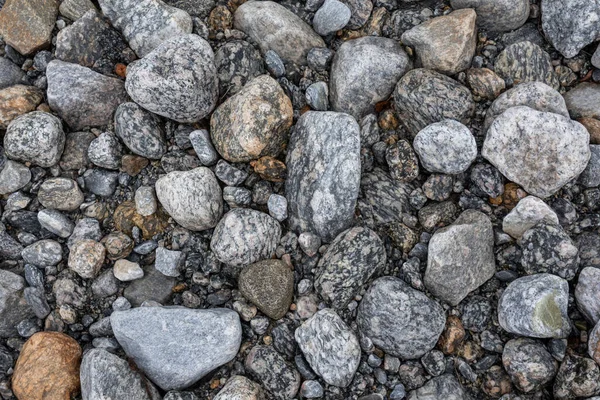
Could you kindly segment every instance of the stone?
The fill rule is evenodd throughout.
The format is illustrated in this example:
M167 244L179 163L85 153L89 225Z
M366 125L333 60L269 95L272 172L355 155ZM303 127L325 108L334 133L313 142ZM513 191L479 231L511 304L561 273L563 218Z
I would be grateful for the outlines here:
M419 172L419 164L417 156L409 142L405 140L400 140L389 146L386 150L385 156L391 175L393 179L402 182L410 182L418 178Z
M310 68L316 71L321 72L328 70L335 53L334 51L326 47L316 47L311 49L310 49L307 55L307 63Z
M180 270L182 269L185 259L185 255L182 251L177 251L169 250L163 247L158 247L156 250L155 268L163 274L163 275L168 276L175 277L179 276Z
M124 259L120 259L115 262L113 269L114 276L120 281L125 282L131 281L142 278L144 276L144 272L138 263L132 262Z
M123 292L124 297L127 298L134 307L138 307L146 301L154 301L162 304L168 301L177 282L175 278L165 276L153 267L144 269L144 277L132 281Z
M8 260L19 260L22 258L21 254L23 247L19 242L14 239L4 230L0 230L0 256Z
M466 210L449 226L437 230L429 241L427 267L424 277L424 283L428 290L437 297L453 305L457 305L470 293L482 285L496 273L494 250L494 234L491 222L485 214L475 210Z
M571 117L575 119L582 118L591 118L600 119L600 106L598 106L598 101L600 101L600 84L598 84L587 82L583 82L563 95L568 110Z
M263 63L263 59L259 51L252 45L246 41L238 40L234 40L226 43L215 51L215 63L219 80L219 89L221 97L226 98L235 94L240 91L245 84L257 76L264 74L265 70ZM267 61L268 51L265 55L265 64Z
M35 110L38 105L43 101L43 92L39 89L32 86L16 85L1 89L0 89L0 128L5 130L12 121L21 116ZM0 71L0 75L4 72ZM1 82L0 83L0 88L2 87Z
M600 68L600 51L597 47L596 49L593 55L592 54L591 62L594 67L599 68Z
M295 332L295 338L300 349L313 370L328 384L344 388L350 384L359 365L361 352L359 342L355 334L343 321L333 309L323 309L304 322Z
M283 261L277 260L263 260L245 267L240 273L238 280L238 285L240 293L247 299L254 304L267 316L275 320L281 319L287 312L292 302L294 285L294 277L293 273L290 269Z
M223 387L213 399L214 400L260 400L264 398L264 394L260 385L241 375L236 375L229 379Z
M98 196L105 197L109 197L113 195L118 184L119 173L115 171L111 171L100 169L88 169L83 176L86 190Z
M194 231L201 231L215 227L223 212L222 195L220 187L212 171L205 167L199 167L189 171L174 171L160 178L155 185L156 194L160 202L165 209L181 226Z
M270 194L267 204L269 211L269 215L271 216L280 222L284 221L288 216L287 210L288 206L286 198L283 196L275 194Z
M74 132L66 134L65 146L59 166L65 170L78 170L87 167L89 163L88 152L89 144L97 137L91 132Z
M119 170L121 163L121 157L122 147L117 138L112 132L104 132L90 143L88 150L88 159L97 166L104 168Z
M332 110L350 114L359 120L368 114L374 112L376 103L387 99L392 93L397 82L411 67L411 63L408 57L398 42L388 38L370 36L344 42L337 51L333 59L330 76L330 100Z
M18 335L17 328L18 324L34 316L34 311L24 295L25 281L22 277L14 273L4 270L0 270L0 338L14 337ZM0 238L0 244L4 244L2 240Z
M375 345L391 355L405 359L418 359L433 348L444 328L446 319L442 307L436 302L428 298L425 294L410 287L400 279L388 276L375 280L364 296L358 308L357 323L362 334L370 338Z
M477 14L477 24L481 27L489 31L496 32L505 32L514 30L524 25L528 18L530 13L530 0L524 0L452 0L451 3L453 9L473 8Z
M46 298L43 287L43 282L40 286L36 287L28 287L24 289L23 294L25 299L30 306L32 310L36 317L40 319L44 319L50 314L51 310ZM20 326L20 322L17 326L17 330Z
M571 329L567 313L568 295L568 285L567 281L555 275L543 273L519 278L511 282L501 296L498 305L498 319L501 327L508 332L523 336L538 338L562 338L567 337Z
M238 352L241 342L242 331L237 313L231 310L219 308L211 309L191 309L173 306L174 307L146 307L134 308L124 311L115 311L111 316L111 325L116 338L126 353L145 374L149 378L164 390L180 390L192 385L214 369L232 360Z
M0 195L4 195L16 192L28 184L31 180L31 171L25 165L8 159L0 170Z
M311 84L306 90L306 101L309 106L314 110L319 111L327 111L329 107L329 89L326 82L321 81ZM336 1L338 0L331 0Z
M536 225L541 222L558 225L559 222L557 214L542 200L534 196L527 196L519 201L516 206L504 218L502 222L502 230L516 239L520 239L525 232Z
M234 15L234 28L247 34L259 47L263 54L270 50L274 51L286 62L292 62L299 65L306 65L306 58L309 50L316 47L326 47L324 42L320 36L312 30L310 26L293 13L280 4L270 1L247 2L238 7Z
M474 136L469 129L458 121L448 119L440 122L433 123L422 130L415 136L413 143L414 148L424 168L431 172L436 172L446 174L458 174L466 171L477 156L477 147Z
M139 214L143 216L150 216L156 212L158 207L155 195L154 188L150 186L141 186L136 190L134 199L136 204L136 209Z
M407 400L459 400L466 399L467 394L464 388L454 376L450 374L446 374L435 377L430 380L423 386L409 393Z
M240 187L234 187L228 186L223 189L223 199L231 208L242 207L249 207L252 202L252 193L250 190Z
M101 268L105 258L106 250L102 244L90 239L84 239L77 242L71 247L68 263L69 268L76 272L81 277L85 279L92 279L96 277Z
M265 53L264 57L264 61L267 71L276 78L280 78L284 76L286 71L284 63L281 59L277 53L272 50L270 50Z
M498 56L495 61L494 68L496 73L501 77L515 84L535 81L544 83L557 90L560 86L558 78L554 70L549 54L537 45L528 41L516 43L506 47Z
M220 158L214 147L211 141L210 136L207 130L195 130L190 133L189 138L194 150L202 165L207 166L213 165Z
M42 268L48 266L53 266L58 264L62 259L62 247L57 241L50 239L45 239L37 241L30 245L24 248L21 254L25 262Z
M214 0L167 0L164 2L171 6L182 10L186 12L193 17L199 17L203 18L206 17L215 5L216 1Z
M505 90L506 86L505 81L494 72L492 70L485 68L471 68L466 71L466 80L474 95L484 99L494 100Z
M128 67L127 78L125 84L127 92L135 102L150 112L169 118L182 123L190 123L195 122L207 116L216 105L218 96L218 81L213 52L208 42L198 36L190 34L169 39L163 43L139 61Z
M85 13L91 10L95 10L94 4L89 0L63 0L59 6L59 10L60 14L73 21L75 21L82 17Z
M360 189L363 194L364 202L359 201L359 208L362 214L366 215L371 214L375 225L387 224L394 221L399 220L401 215L406 213L410 213L412 209L410 202L410 195L414 188L412 185L392 180L388 173L379 168L375 168L372 173L366 173L362 175Z
M0 34L6 43L11 46L23 55L28 55L37 51L50 45L52 37L52 33L58 12L58 6L59 4L57 0L7 0L0 12Z
M299 389L301 382L301 377L298 371L294 367L287 363L283 357L271 346L259 346L252 348L246 357L244 365L247 371L257 378L262 384L265 389L277 400L282 400L294 398Z
M210 123L212 143L223 158L231 162L247 162L265 156L277 156L282 150L288 138L288 131L292 124L293 111L291 102L277 82L268 75L261 75L248 82L242 89L219 106L212 115Z
M134 201L125 201L116 208L113 215L113 221L117 230L131 236L134 227L139 228L142 232L143 239L149 239L158 234L164 232L168 225L168 215L159 208L157 213L145 217L137 213Z
M192 32L193 24L190 15L184 11L170 6L159 0L126 1L110 0L100 0L99 4L104 14L116 28L120 30L132 49L136 52L139 57L144 57L162 43L166 41ZM144 18L140 19L141 14Z
M114 112L118 105L129 100L124 87L123 82L119 79L102 75L88 68L75 64L68 63L58 60L54 60L49 63L46 71L48 82L47 96L49 105L74 131L85 127L106 125L110 123Z
M3 89L21 83L25 75L24 71L10 60L4 57L0 57L0 89Z
M598 291L600 288L600 269L592 267L584 267L579 274L578 281L574 293L578 309L592 324L597 324L600 319L600 302L597 295Z
M235 208L226 213L216 226L210 244L211 249L220 262L236 267L252 264L258 261L270 258L273 254L281 236L281 228L278 222L267 214L252 209L242 208Z
M600 370L595 362L588 358L569 354L561 364L555 379L553 390L554 398L558 400L569 400L577 398L586 398L600 393Z
M4 145L5 151L8 157L18 161L33 163L42 167L51 167L58 163L61 157L64 148L65 140L65 136L61 121L53 115L42 111L34 111L21 116L12 121L7 128L4 140Z
M579 182L584 186L589 188L592 187L596 187L600 186L600 145L595 145L591 144L590 147L591 155L590 159L586 168L579 177Z
M68 238L73 232L75 225L69 218L57 210L45 209L39 211L37 217L40 224L43 228L62 238Z
M352 221L359 190L360 176L360 129L353 117L342 113L309 111L301 116L297 123L289 144L286 162L288 169L285 191L289 206L289 218L290 228L297 232L311 232L317 234L326 242L333 240L340 232L348 228Z
M314 16L312 23L315 31L322 36L326 36L335 32L345 27L351 19L351 11L349 7L341 1L335 0L325 0L322 6L317 11Z
M474 113L475 104L469 90L456 81L442 74L424 69L415 69L405 74L399 81L393 95L396 110L400 120L413 137L420 131L433 123L440 122L446 119L453 119L465 125L469 123ZM423 107L422 104L428 104L428 107Z
M541 198L549 197L584 170L590 157L589 135L586 129L579 123L557 114L537 111L527 107L512 107L496 118L490 127L483 145L482 154L492 164L508 179L522 186L525 191ZM526 154L535 154L535 157L527 157Z
M116 134L132 152L149 159L160 159L166 151L166 144L163 137L164 135L159 118L155 115L145 110L135 103L131 102L120 104L116 110L114 118L115 130Z
M417 63L424 68L437 71L449 75L453 75L468 68L475 53L476 41L476 29L475 22L477 15L473 9L456 10L449 14L428 20L405 32L401 38L403 44L415 47L417 58Z
M318 381L312 380L307 380L302 383L300 390L300 394L302 398L308 398L310 399L315 398L319 398L323 397L324 391L323 387Z
M223 160L219 160L214 171L217 178L227 185L232 186L236 186L241 185L245 181L248 176L248 173L244 171L233 166L227 162Z
M527 393L541 388L547 383L551 381L557 372L558 367L557 363L541 342L527 338L519 338L508 341L504 348L502 356L502 362L512 381L519 390Z

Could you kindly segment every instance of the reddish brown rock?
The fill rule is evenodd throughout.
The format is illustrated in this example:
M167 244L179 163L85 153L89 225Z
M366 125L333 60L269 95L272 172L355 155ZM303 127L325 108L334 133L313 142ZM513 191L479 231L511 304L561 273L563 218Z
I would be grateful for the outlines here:
M168 217L161 208L155 213L149 216L142 216L137 213L135 203L132 201L126 201L118 206L114 213L113 218L116 229L131 236L133 227L136 226L141 229L144 239L150 239L155 235L164 231L168 225Z
M592 118L581 118L577 120L589 131L590 137L590 144L596 144L596 145L600 144L600 120Z
M58 14L58 8L59 4L58 0L7 0L0 12L0 33L4 38L5 42L13 47L21 54L27 55L50 45L52 31Z
M254 161L250 162L250 164L253 168L256 173L263 179L274 182L283 182L287 174L287 169L286 165L282 162L270 156L266 156Z
M449 315L447 319L445 328L438 342L438 345L442 352L448 355L452 354L456 351L459 344L461 344L464 339L465 335L465 331L461 321L459 317L453 315Z
M16 85L0 90L0 129L5 129L11 121L19 116L35 110L43 99L43 92L39 89L32 86Z
M121 169L125 172L131 176L136 176L149 164L149 160L143 157L135 155L123 155L121 162Z

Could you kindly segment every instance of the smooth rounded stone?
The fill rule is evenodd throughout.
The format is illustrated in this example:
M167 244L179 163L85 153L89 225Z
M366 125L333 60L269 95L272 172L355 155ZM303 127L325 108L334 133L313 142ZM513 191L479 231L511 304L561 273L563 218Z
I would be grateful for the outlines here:
M121 160L122 147L117 138L112 132L104 132L90 143L87 154L90 161L97 166L104 168L116 170L120 168Z
M324 390L322 386L318 381L314 380L307 380L302 383L300 390L300 396L303 398L313 399L314 398L320 398L324 395Z
M203 129L201 130L196 130L191 132L189 136L190 141L196 154L202 165L207 166L213 165L219 158L218 154L212 143L209 132Z
M267 204L269 211L269 215L281 222L285 220L288 216L287 209L288 207L286 198L283 196L275 194L270 194Z
M600 84L598 84L587 82L582 82L575 87L564 94L564 99L571 118L591 118L600 119L600 108L599 104L600 100Z
M326 82L321 81L311 84L306 90L306 99L307 103L313 110L320 111L327 111L329 107L329 89Z
M419 164L417 156L409 142L405 140L400 140L387 147L385 154L386 161L389 168L390 174L394 180L402 182L410 182L418 178L419 172Z
M322 6L318 9L313 18L312 24L315 31L323 37L336 32L346 26L350 20L351 16L351 11L349 7L341 1L335 0L325 0Z
M449 374L445 374L440 376L430 379L426 384L419 388L410 392L408 395L407 400L462 400L467 398L467 394L463 387L453 375Z
M0 33L3 37L3 41L10 46L23 55L28 55L48 46L51 42L52 37L52 33L58 12L58 1L54 0L10 0L1 3L4 5L0 11Z
M375 274L382 272L386 263L386 252L382 241L374 231L363 227L354 227L339 234L330 245L318 264L315 273L315 288L324 300L330 304L332 308L339 311L343 310L358 293L363 285Z
M456 81L437 72L424 69L415 69L405 74L397 84L393 95L395 106L399 119L413 136L429 125L448 119L453 119L466 125L470 122L475 110L475 104L469 90ZM428 104L428 107L423 107L423 104Z
M496 32L505 32L514 30L524 25L529 16L530 10L530 0L451 0L451 5L453 9L473 8L477 14L477 24L481 27L489 31Z
M445 326L446 318L442 307L436 302L428 298L425 294L410 287L400 279L388 276L375 280L364 296L358 308L357 322L361 332L372 340L375 345L391 355L405 359L414 359L419 358L432 349L437 342Z
M131 282L124 291L123 295L134 307L138 307L146 301L154 301L162 304L167 302L171 298L172 290L178 281L174 278L165 276L153 267L144 269L144 277Z
M220 187L212 171L205 167L199 167L189 171L175 171L161 177L156 183L155 188L157 197L164 208L181 226L194 231L201 231L215 227L223 212L222 195Z
M290 228L297 232L311 232L317 234L326 242L333 240L340 232L348 228L352 222L360 183L360 130L356 121L349 115L341 113L308 111L300 117L295 127L295 131L290 140L286 161L288 172L285 189L289 207L289 218Z
M260 400L264 398L264 394L260 385L241 375L236 375L229 379L223 387L213 399L214 400ZM165 398L164 400L169 400Z
M293 273L290 269L283 261L277 260L263 260L245 267L240 273L238 280L238 285L240 293L247 299L258 307L264 314L273 319L278 320L284 316L292 303L294 283L294 278Z
M132 102L120 104L115 113L114 121L116 134L132 152L146 158L153 159L160 159L167 150L162 127L161 127L159 118L155 115L145 110L137 104Z
M219 80L219 88L221 97L228 97L239 92L246 83L256 77L265 73L265 69L263 65L263 59L259 51L252 45L246 41L240 40L235 40L226 43L215 51L215 63ZM265 54L265 62L267 62L267 55L274 52L270 51Z
M591 155L590 159L586 168L579 177L579 182L584 186L589 188L594 187L600 186L600 145L595 145L591 144L590 147Z
M96 195L103 197L109 197L113 195L118 184L119 173L116 171L111 171L100 169L88 169L83 176L86 190Z
M37 215L38 220L41 226L45 229L55 234L60 237L64 238L68 238L73 232L75 225L69 218L60 212L56 210L48 209L44 209L39 211Z
M182 251L177 251L169 250L163 247L158 247L156 250L155 268L164 275L174 277L178 277L183 266L185 259L185 255Z
M569 117L569 113L565 101L559 92L542 82L525 82L517 85L511 89L501 94L492 104L487 111L484 126L486 132L494 120L503 113L510 108L518 106L526 106L541 112L549 112Z
M128 362L113 354L108 351L96 348L90 350L84 354L81 364L80 372L81 388L82 397L87 400L124 399L147 400L156 400L156 397L152 395L156 390L151 383L135 370L131 368Z
M263 346L259 345L252 348L246 357L244 365L247 371L257 378L261 382L263 386L275 399L280 400L290 399L294 398L299 389L301 382L301 377L299 372L291 365L271 346Z
M525 191L541 198L552 195L584 170L590 158L589 134L583 125L557 114L537 111L527 107L512 107L496 118L488 130L482 150L482 155L500 171L507 179L520 185ZM527 157L526 154L535 154L535 157Z
M437 230L429 241L427 267L424 277L425 286L435 296L453 305L457 305L470 293L482 285L496 273L494 250L494 233L490 219L484 214L475 210L466 210L449 226Z
M8 159L0 170L0 195L4 195L16 192L28 184L31 180L31 172L29 168L22 164Z
M44 98L43 93L40 89L32 86L16 85L1 89L1 81L0 84L0 129L6 129L10 122L22 115L34 111ZM1 70L2 66L0 64L0 76L4 72Z
M142 278L144 276L144 272L138 263L133 262L123 259L119 259L114 263L113 271L114 275L119 281L126 282Z
M148 216L156 213L157 209L157 204L153 187L149 186L141 186L136 190L134 199L136 204L136 209L138 213L143 216Z
M527 196L519 201L515 207L504 218L502 222L502 230L517 240L528 230L541 222L558 225L559 222L557 214L542 200L534 196Z
M554 70L549 54L536 44L528 41L523 41L511 45L505 48L498 56L495 61L494 70L499 76L516 84L536 81L545 83L558 91L560 84L558 78Z
M242 207L249 207L252 202L252 193L250 190L240 187L234 187L228 186L223 189L223 199L231 208Z
M221 308L209 309L193 309L172 306L174 307L146 307L134 308L124 311L115 311L111 316L111 324L115 337L126 353L145 374L149 378L164 390L180 390L189 387L213 370L231 361L238 352L241 342L242 331L238 314L231 310Z
M556 361L541 342L527 338L519 338L508 341L504 348L502 356L502 362L512 381L519 390L527 393L539 389L552 380L558 369L558 365Z
M261 260L268 259L273 255L281 236L281 227L278 222L267 214L252 209L242 208L235 208L224 215L215 228L210 245L212 251L219 260L225 264L237 267L251 264Z
M62 247L57 241L50 239L45 239L36 242L24 248L21 254L25 263L31 264L42 268L49 266L57 265L62 259Z
M283 61L276 52L270 50L265 53L264 58L264 62L266 66L267 71L276 78L280 78L284 76L286 72L285 66Z
M473 135L469 129L458 121L449 119L429 125L419 132L414 139L413 144L415 151L418 155L422 165L430 172L436 172L446 174L458 174L466 171L477 156L477 147L475 139Z
M406 45L415 47L418 64L424 68L437 71L449 75L453 75L468 68L475 53L476 43L476 29L475 22L477 15L473 9L456 10L449 14L428 20L407 31L402 34L401 41Z
M84 239L75 243L70 249L68 264L69 268L76 272L81 278L88 279L92 279L96 277L100 270L105 259L106 249L102 244L90 239Z
M600 290L600 268L587 267L582 269L579 275L577 284L574 293L578 308L585 317L593 324L597 324L600 319L600 300L597 295Z
M291 101L277 82L268 75L262 75L249 81L242 89L219 106L212 115L210 123L212 143L224 159L231 162L247 162L265 156L276 156L281 152L288 137L288 130L292 124L293 110Z
M19 117L12 121L7 128L4 140L4 146L6 154L8 157L18 161L29 162L44 167L50 167L56 165L60 159L65 146L65 136L61 120L51 114L40 111L34 111Z
M34 311L27 301L24 295L25 281L22 277L14 273L4 270L0 270L0 337L3 338L13 337L18 335L17 326L21 321L26 320L34 316Z
M561 364L556 377L553 388L554 398L558 400L572 400L578 398L586 398L600 393L600 370L595 362L588 358L569 354Z
M46 318L51 311L51 309L46 299L43 287L43 282L42 285L37 287L28 287L24 289L23 293L25 299L30 306L33 312L37 318L42 319Z
M466 71L466 80L474 95L484 99L494 100L505 90L506 86L505 81L494 72L487 68L471 68Z
M147 110L157 114L182 123L192 123L206 117L215 107L218 97L218 79L214 59L214 54L208 42L196 35L191 34L172 38L164 42L142 59L132 64L128 67L125 85L127 92L135 102Z
M391 95L398 80L412 67L411 62L401 46L397 41L387 38L369 36L344 42L337 51L333 59L330 76L330 100L332 110L347 113L359 120L368 114L374 112L376 103L385 100Z
M567 281L555 275L543 273L519 278L511 282L501 296L498 305L498 319L501 326L506 331L519 335L536 338L562 338L567 337L571 329L567 313L568 297L568 285Z
M357 338L353 331L347 326L333 309L323 309L304 322L295 332L295 338L300 349L313 370L327 383L334 386L345 387L351 383L360 362L361 349Z
M4 57L0 57L0 89L3 89L21 83L25 75L24 71L10 60Z
M144 57L162 43L167 40L191 33L193 28L192 20L189 14L184 11L168 5L159 0L100 0L99 4L104 14L118 30L120 30L132 49L136 52L139 57ZM140 18L143 14L144 18Z
M110 123L114 112L118 105L129 100L122 81L116 78L105 76L82 66L53 59L48 65L46 72L48 83L47 96L49 106L74 130L79 130L85 127L106 125Z
M87 12L91 10L95 10L94 4L89 0L65 0L60 3L59 10L60 14L73 21L75 21L82 17Z
M307 24L292 12L280 4L270 1L263 1L259 2L247 2L238 7L234 15L234 28L247 34L260 48L263 54L272 49L286 62L292 62L299 65L306 65L306 57L309 50L315 47L326 47L322 38Z

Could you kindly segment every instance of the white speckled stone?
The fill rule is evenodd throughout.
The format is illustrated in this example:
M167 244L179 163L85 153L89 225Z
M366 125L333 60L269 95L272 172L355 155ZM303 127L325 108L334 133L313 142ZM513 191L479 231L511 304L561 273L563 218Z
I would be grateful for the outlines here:
M519 201L515 207L503 219L502 228L504 232L512 236L513 238L518 239L528 230L540 222L559 224L558 216L544 201L534 196L527 196Z

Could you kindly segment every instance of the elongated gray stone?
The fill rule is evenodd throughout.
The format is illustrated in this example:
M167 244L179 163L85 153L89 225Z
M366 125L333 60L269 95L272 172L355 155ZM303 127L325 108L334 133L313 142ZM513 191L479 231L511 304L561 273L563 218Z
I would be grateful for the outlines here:
M146 158L153 159L160 159L166 151L166 144L163 135L163 131L157 116L145 110L137 104L132 102L128 102L120 105L116 110L114 120L116 134L132 152Z
M5 270L0 270L0 337L4 338L18 336L17 326L21 321L34 316L34 312L25 299L23 291L25 287L25 281L21 276ZM1 240L0 244L3 244Z
M524 25L529 16L530 10L530 0L451 0L452 9L474 8L477 14L477 24L489 31L498 32L512 31Z

